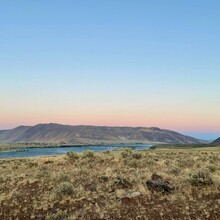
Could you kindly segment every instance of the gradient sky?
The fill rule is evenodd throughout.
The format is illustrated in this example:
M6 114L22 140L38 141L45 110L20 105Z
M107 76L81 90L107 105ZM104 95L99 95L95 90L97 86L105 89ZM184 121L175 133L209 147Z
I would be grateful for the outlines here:
M33 125L39 123L53 122L67 124L83 124L129 126L155 126L174 130L197 137L209 139L220 136L220 0L192 0L156 0L152 1L136 0L80 0L40 0L36 1L24 0L0 0L0 9L0 129L11 128L20 125Z

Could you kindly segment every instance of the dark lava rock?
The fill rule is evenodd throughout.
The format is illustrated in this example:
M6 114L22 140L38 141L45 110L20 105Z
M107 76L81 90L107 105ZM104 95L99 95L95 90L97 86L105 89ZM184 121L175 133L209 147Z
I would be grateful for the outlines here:
M146 183L148 189L152 192L156 191L157 192L168 193L172 193L170 192L174 189L168 185L170 183L166 182L162 181L164 180L148 180Z
M91 183L85 186L85 189L92 192L96 192L97 190L96 184L94 183L95 182Z

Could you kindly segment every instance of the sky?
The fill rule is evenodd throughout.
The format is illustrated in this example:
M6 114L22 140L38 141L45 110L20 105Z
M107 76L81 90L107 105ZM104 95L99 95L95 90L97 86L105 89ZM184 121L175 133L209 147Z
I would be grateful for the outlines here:
M40 123L56 123L76 125L80 124L91 125L159 127L173 130L196 137L206 139L214 139L220 135L220 0L186 0L182 1L170 0L113 0L109 1L99 0L46 0L31 1L27 0L0 0L0 129L7 129L22 125L34 125Z

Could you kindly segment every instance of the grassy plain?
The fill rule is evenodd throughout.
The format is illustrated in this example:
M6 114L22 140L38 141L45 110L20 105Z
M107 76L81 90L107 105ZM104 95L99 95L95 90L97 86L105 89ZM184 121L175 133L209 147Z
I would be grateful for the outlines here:
M40 157L30 158L0 159L0 219L20 219L24 220L35 219L57 220L86 219L202 219L220 219L220 146L209 148L177 149L165 149L148 150L140 152L129 149L119 152L107 152L99 153L85 152L80 154L72 153L61 156ZM168 181L174 190L170 193L150 192L146 186L146 181L151 179L151 175L155 173L161 176L164 181Z

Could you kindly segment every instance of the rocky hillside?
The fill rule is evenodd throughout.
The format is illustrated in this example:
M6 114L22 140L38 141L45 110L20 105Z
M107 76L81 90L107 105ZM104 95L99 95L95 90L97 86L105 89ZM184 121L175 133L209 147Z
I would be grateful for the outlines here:
M216 141L211 142L211 145L220 145L220 137L215 140Z
M135 127L115 127L93 126L74 126L55 124L39 124L35 126L20 126L16 128L10 130L6 130L0 131L0 143L28 143L32 142L47 143L51 143L80 144L97 144L124 143L168 143L195 144L200 143L203 141L187 136L183 135L173 131L162 129L151 127L153 128Z

